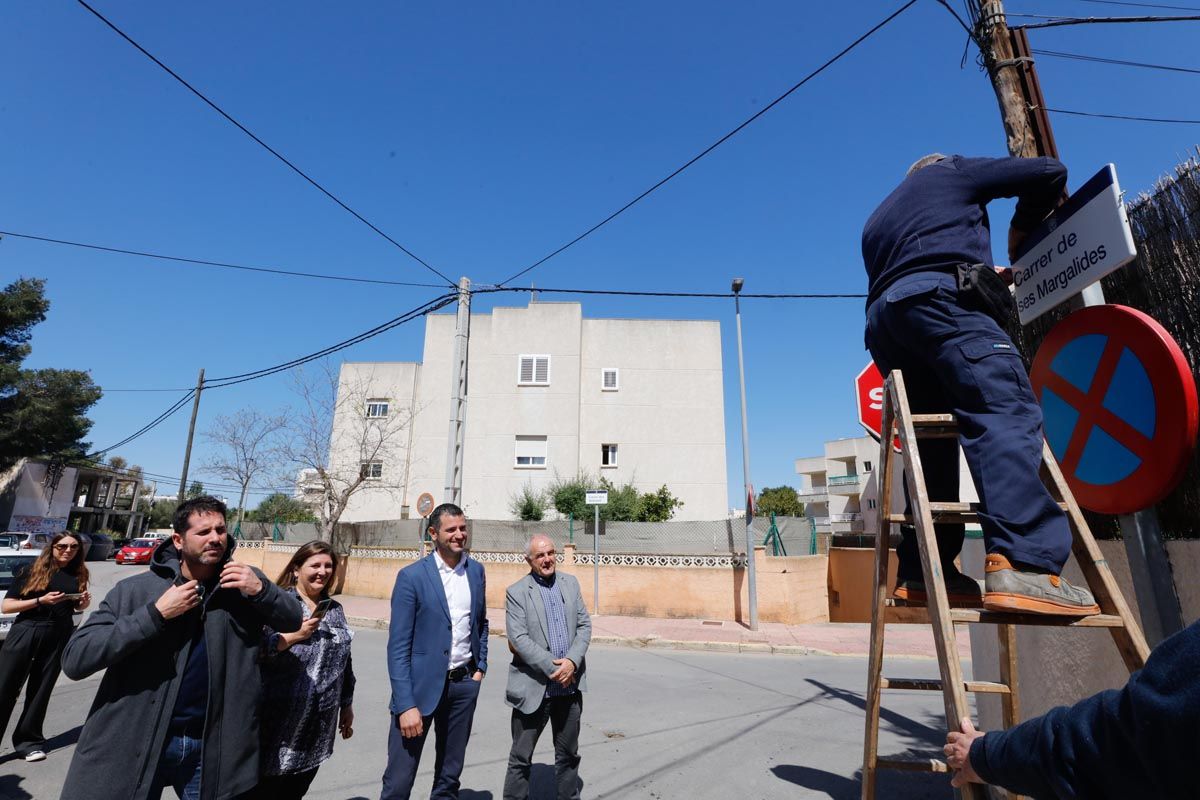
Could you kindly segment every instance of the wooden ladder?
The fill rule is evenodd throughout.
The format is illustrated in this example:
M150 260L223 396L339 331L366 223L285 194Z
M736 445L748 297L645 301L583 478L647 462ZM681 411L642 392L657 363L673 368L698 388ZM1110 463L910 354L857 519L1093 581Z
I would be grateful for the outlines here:
M941 759L909 760L879 757L877 747L882 690L942 690L948 730L959 730L961 718L969 715L966 692L1000 695L1005 728L1019 723L1015 625L1061 626L1079 628L1107 627L1129 671L1142 668L1150 650L1047 444L1043 449L1042 478L1067 514L1073 532L1073 552L1102 613L1082 618L988 612L980 609L950 609L933 524L977 521L976 503L929 502L917 445L918 438L958 438L957 422L951 414L914 415L910 412L902 372L893 370L885 384L881 431L890 433L894 426L898 430L912 514L893 513L891 503L895 458L891 435L882 436L878 474L879 529L877 533L862 784L862 800L874 800L878 769L948 773L948 766ZM887 623L932 624L941 680L892 679L882 675L885 630ZM927 596L927 607L902 606L889 599L888 572L890 530L895 522L915 525ZM958 653L954 623L996 623L999 638L1000 682L965 681ZM981 800L986 796L981 786L972 784L960 790L963 800Z

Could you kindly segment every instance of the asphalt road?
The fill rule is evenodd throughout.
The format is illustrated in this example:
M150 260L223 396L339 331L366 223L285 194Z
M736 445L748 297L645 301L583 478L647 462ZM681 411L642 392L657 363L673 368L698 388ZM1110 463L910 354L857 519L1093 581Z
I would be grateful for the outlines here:
M687 652L598 646L589 653L589 690L585 699L581 740L583 794L584 798L736 798L747 800L806 797L851 800L859 797L858 773L861 766L865 661L859 658ZM377 799L386 756L388 682L384 657L386 632L359 629L353 644L357 674L355 737L337 743L334 755L321 769L308 796L316 800ZM100 678L94 676L81 682L60 678L45 725L53 750L46 761L30 765L15 758L9 740L0 749L0 800L56 798L76 740ZM509 744L509 710L503 703L504 677L510 656L502 638L493 641L491 671L483 686L463 776L462 800L496 800L500 798ZM935 756L942 740L941 701L936 694L890 693L886 696L880 753ZM945 776L890 773L882 777L879 797L952 798ZM553 753L547 730L535 756L532 799L553 798ZM935 662L907 659L891 664L886 674L909 677L936 677ZM142 569L109 564L96 565L93 592L98 596L117 579ZM426 797L432 780L433 745L429 742L414 796ZM121 757L115 756L112 768L121 769Z

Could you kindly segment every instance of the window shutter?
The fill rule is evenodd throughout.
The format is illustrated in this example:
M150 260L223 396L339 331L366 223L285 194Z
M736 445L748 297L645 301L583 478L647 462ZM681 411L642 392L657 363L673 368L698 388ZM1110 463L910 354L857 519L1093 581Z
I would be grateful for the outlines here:
M530 383L534 381L534 358L530 356L523 356L520 358L519 383Z
M602 389L611 391L618 389L618 371L614 368L607 368L602 371Z
M535 364L534 375L534 383L544 384L549 382L549 357L538 357L534 359Z

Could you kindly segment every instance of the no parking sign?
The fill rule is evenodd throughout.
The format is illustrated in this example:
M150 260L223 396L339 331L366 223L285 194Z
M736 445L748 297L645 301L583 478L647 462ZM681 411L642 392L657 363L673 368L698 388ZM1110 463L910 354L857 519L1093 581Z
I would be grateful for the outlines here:
M1044 412L1046 437L1079 504L1102 513L1121 514L1148 508L1164 498L1180 480L1190 460L1200 420L1196 387L1189 365L1175 341L1155 320L1140 311L1117 305L1099 305L1076 311L1055 327L1045 339L1034 361L1030 379Z

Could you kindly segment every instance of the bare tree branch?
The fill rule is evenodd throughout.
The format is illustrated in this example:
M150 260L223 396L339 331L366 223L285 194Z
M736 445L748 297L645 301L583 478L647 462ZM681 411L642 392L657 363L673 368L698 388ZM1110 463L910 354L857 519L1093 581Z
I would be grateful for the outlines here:
M238 524L244 519L246 493L256 480L277 476L284 458L281 451L281 439L289 421L285 412L269 415L250 408L240 410L229 416L218 416L202 437L209 443L217 446L218 451L202 465L201 472L235 483L242 488L238 506Z

